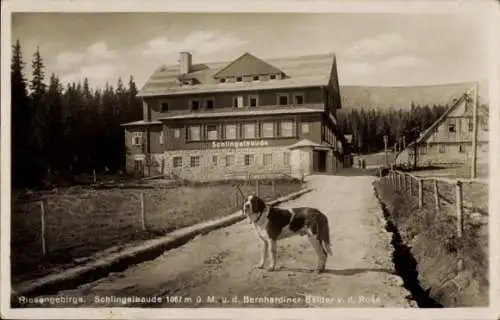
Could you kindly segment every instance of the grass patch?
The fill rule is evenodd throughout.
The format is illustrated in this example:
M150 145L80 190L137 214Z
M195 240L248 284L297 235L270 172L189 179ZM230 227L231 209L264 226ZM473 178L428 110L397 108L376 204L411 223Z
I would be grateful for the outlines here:
M77 264L87 257L106 249L156 237L177 229L228 215L236 211L242 203L241 195L236 203L236 189L229 183L203 184L193 184L175 188L131 189L107 189L97 190L89 188L78 188L60 189L46 198L45 207L46 242L48 254L43 258L41 250L41 214L39 203L13 204L11 218L11 271L13 283L42 276L58 268L64 268ZM275 181L274 188L270 181L264 180L259 183L259 194L267 201L298 191L303 187L298 180L283 180ZM140 193L144 193L146 231L142 230L140 216ZM245 194L255 193L256 188L254 183L245 183L241 187Z
M466 215L464 221L464 229L462 238L458 238L456 234L456 220L454 216L455 209L454 205L443 203L438 213L434 207L433 191L424 186L424 208L418 208L418 198L403 191L396 192L388 185L377 181L375 185L378 193L387 207L392 219L403 239L412 248L412 252L418 262L422 280L431 290L433 297L445 306L470 306L487 303L489 286L488 276L487 235L487 225L481 225L471 224ZM464 269L458 273L457 266L459 259L463 260ZM449 283L459 283L458 287Z

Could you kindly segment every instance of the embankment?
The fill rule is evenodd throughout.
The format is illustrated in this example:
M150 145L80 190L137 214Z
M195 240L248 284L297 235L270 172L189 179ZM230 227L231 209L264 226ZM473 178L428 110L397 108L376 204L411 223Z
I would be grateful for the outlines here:
M424 199L424 208L418 208L418 198L410 197L403 192L396 192L389 186L377 180L374 184L375 191L381 202L387 218L395 228L405 246L409 248L416 265L410 267L418 273L414 276L418 278L419 285L425 292L426 296L444 307L483 307L488 306L488 297L489 289L488 272L487 225L474 225L465 219L463 236L459 239L456 235L456 220L449 212L451 208L444 207L438 212Z

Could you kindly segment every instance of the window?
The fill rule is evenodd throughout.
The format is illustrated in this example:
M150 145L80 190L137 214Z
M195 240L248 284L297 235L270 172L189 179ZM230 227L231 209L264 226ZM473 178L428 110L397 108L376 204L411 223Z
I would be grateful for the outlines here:
M236 125L232 124L230 125L226 125L225 128L225 139L235 139L237 138L236 129Z
M191 100L191 111L198 111L200 107L200 101L198 100Z
M242 77L236 77L236 82L242 82Z
M290 153L288 152L284 152L283 157L284 155L284 165L289 165L290 163Z
M455 124L453 123L449 123L448 126L448 131L451 132L456 132L455 128Z
M309 124L307 123L302 123L301 126L301 132L304 134L309 133Z
M423 145L419 146L419 154L426 154L427 152L427 145Z
M212 164L216 166L218 163L218 159L217 155L213 155L212 158Z
M233 155L226 155L225 159L226 167L228 167L234 164L235 162L235 156Z
M254 123L245 123L243 126L243 138L246 139L255 139L256 137L256 124Z
M276 79L276 75L273 74L268 77L272 80L275 80Z
M262 131L261 136L264 137L268 138L270 137L274 137L274 123L272 122L264 122L266 123L262 123Z
M263 164L264 166L268 166L272 165L272 154L264 154L263 157Z
M143 167L143 160L137 159L135 159L134 162L134 170L137 171L141 171Z
M200 165L200 157L198 156L191 156L190 159L190 166L193 167L199 167Z
M161 112L168 112L168 102L162 102L161 105Z
M304 96L301 94L297 94L295 95L294 96L294 102L292 102L296 105L302 105L304 102Z
M254 155L252 154L248 154L244 155L244 165L247 166L253 165L254 161Z
M248 105L251 107L257 107L258 105L258 96L253 95L255 96L249 96L248 99Z
M464 153L465 151L465 146L463 145L459 145L458 148L459 146L459 150L458 150L460 153Z
M210 140L217 140L218 138L218 130L217 125L207 125L207 139Z
M220 83L225 83L226 81L226 79L225 78L221 78L220 81Z
M173 157L173 167L176 168L182 167L182 157Z
M283 106L288 105L288 95L286 94L281 94L279 95L278 96L278 105Z
M285 137L290 137L294 136L293 131L293 122L291 121L281 121L280 124L280 136Z
M199 141L201 140L200 131L200 126L196 125L198 126L189 126L188 136L188 140L193 141Z
M441 153L445 153L446 151L446 146L443 144L439 144L438 148L438 152Z
M208 109L213 109L214 107L214 99L207 99L205 102L205 108Z
M242 96L238 96L233 98L233 107L242 108L244 106L243 102L243 98Z
M162 130L159 135L159 144L162 145L164 144L164 134L163 130Z
M175 138L179 138L180 136L180 129L174 129L174 136Z
M253 81L259 81L259 76L253 76Z
M133 146L137 146L142 145L142 139L143 133L141 132L133 132L132 137L132 144Z
M481 124L482 130L487 131L488 131L488 125L489 117L483 117L481 120Z
M473 120L472 118L468 118L468 131L471 132L473 131Z

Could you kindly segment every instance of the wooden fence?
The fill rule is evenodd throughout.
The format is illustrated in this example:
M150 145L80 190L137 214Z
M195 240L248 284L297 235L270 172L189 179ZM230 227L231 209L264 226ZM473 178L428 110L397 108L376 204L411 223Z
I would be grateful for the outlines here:
M462 238L464 227L464 219L471 219L474 224L483 224L487 223L488 209L487 183L479 180L463 179L451 179L436 177L420 177L404 172L396 170L389 170L386 176L382 176L382 171L380 171L380 176L382 183L390 185L396 192L406 192L409 196L418 198L418 207L423 208L430 205L437 211L441 211L443 204L454 205L456 221L456 231L457 237ZM477 193L472 192L472 188L468 188L467 201L464 201L464 187L473 185L479 186L482 190ZM424 202L424 193L432 191L432 203Z

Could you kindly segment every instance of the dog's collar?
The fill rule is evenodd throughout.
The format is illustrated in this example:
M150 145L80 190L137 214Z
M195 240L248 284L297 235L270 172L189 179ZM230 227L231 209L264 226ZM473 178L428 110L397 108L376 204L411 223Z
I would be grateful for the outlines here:
M260 212L256 220L252 221L255 223L261 218L264 212L263 210L261 213Z

